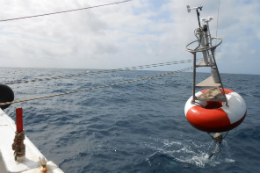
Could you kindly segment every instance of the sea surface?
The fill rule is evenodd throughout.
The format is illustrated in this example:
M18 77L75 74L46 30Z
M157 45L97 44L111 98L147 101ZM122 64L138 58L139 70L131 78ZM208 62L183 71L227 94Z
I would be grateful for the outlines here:
M230 173L253 173L260 172L260 75L221 74L224 86L237 92L243 97L247 105L247 115L243 123L235 129L231 130L221 145L222 152L208 159L211 152L216 148L209 135L194 128L187 121L184 114L184 106L187 100L192 94L192 73L184 72L163 77L89 91L56 97L14 104L4 111L14 119L15 115L15 108L22 107L24 112L24 127L27 135L30 139L48 159L53 161L66 173L158 173L194 173L198 172L217 173L221 172ZM125 71L118 72L31 83L9 85L15 93L15 100L23 99L60 93L105 85L132 80L164 73L160 71ZM79 69L40 69L18 68L0 68L0 78L2 83L23 80L80 73L93 70ZM211 75L206 73L199 73L196 81L201 81Z

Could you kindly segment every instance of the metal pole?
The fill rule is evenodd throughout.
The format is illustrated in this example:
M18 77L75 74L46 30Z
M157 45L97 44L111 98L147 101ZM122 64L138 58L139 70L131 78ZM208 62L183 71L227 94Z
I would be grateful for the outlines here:
M193 98L192 103L195 103L195 93L196 79L196 53L197 52L193 53L194 57L193 64Z
M196 9L197 14L198 22L199 27L201 28L200 20L200 16L199 18L200 14L198 10L199 9Z

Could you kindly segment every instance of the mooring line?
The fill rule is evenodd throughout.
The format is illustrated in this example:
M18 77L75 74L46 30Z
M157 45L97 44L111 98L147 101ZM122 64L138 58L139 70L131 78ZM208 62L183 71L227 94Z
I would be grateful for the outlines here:
M173 74L176 73L182 72L188 70L193 69L193 67L190 67L179 70L170 72L157 75L143 78L130 81L121 82L107 85L91 88L89 88L81 90L73 91L62 93L51 95L46 96L38 97L27 99L14 101L10 102L0 103L0 106L8 105L11 104L24 102L34 100L43 99L53 97L65 95L75 93L87 91L94 90L102 88L104 88L119 85L131 83L144 80L150 79L158 77L160 77Z
M74 77L82 76L87 75L91 75L107 73L122 71L136 70L139 69L150 68L154 67L170 65L174 64L185 63L192 62L193 60L191 59L189 59L187 60L174 61L155 64L146 65L140 66L128 67L115 69L107 70L96 71L81 73L69 75L60 76L45 78L35 79L31 80L23 81L12 82L4 83L6 85L19 84L23 83L36 82L49 80L65 78ZM197 59L198 61L203 59L201 58L202 59Z

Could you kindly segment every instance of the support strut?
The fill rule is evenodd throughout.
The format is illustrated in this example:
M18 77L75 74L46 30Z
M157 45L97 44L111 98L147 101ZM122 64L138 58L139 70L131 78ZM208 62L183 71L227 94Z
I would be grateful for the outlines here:
M216 133L213 135L211 135L208 131L208 133L216 144L216 147L214 151L212 152L208 158L209 159L214 155L221 152L220 144L221 144L224 139L227 135L229 131L227 131L225 135L224 134L224 138L222 134L223 133Z

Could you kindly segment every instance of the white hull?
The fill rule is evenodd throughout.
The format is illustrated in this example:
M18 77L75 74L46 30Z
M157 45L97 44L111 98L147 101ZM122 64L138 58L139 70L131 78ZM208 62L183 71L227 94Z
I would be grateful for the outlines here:
M42 172L43 168L40 164L40 159L41 157L41 161L47 161L47 172L45 173L63 173L63 172L57 165L52 162L47 160L43 155L25 135L25 138L24 143L26 147L26 154L24 159L25 160L20 163L16 162L14 159L14 154L13 156L14 151L12 149L12 144L15 136L16 126L14 121L0 109L0 173L27 173Z

